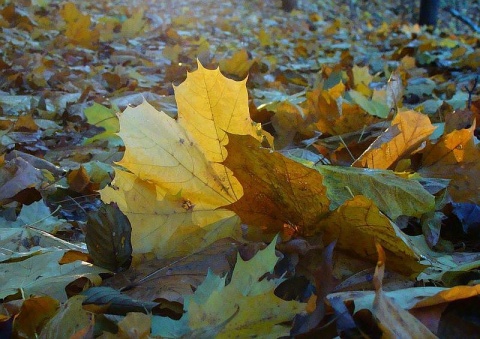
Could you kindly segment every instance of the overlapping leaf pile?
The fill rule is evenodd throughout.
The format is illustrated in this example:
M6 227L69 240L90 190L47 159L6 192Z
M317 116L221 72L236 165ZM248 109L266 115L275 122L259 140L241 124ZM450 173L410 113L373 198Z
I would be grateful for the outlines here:
M409 24L411 4L372 2L304 1L300 9L286 15L268 1L222 2L206 9L203 1L142 3L134 8L120 1L85 3L24 0L1 3L0 118L0 324L6 335L25 337L95 337L180 337L279 336L304 334L317 337L344 335L394 336L403 333L424 337L461 335L463 330L451 323L462 307L478 300L478 286L479 154L476 123L480 110L477 82L478 37L441 13L440 30L432 31ZM123 316L118 322L103 317L103 313ZM462 8L466 15L479 5ZM352 299L356 303L353 311L346 307ZM426 286L414 287L414 279Z

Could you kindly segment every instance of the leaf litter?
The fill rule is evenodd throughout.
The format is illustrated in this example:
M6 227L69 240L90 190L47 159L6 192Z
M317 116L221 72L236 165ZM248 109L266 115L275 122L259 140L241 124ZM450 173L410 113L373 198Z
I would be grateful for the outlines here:
M1 3L0 22L3 54L0 60L0 269L2 273L0 323L12 324L7 335L53 337L74 334L79 337L114 336L205 337L364 334L372 335L401 333L426 336L463 333L453 320L458 313L454 307L478 297L478 164L477 118L479 114L477 34L442 10L436 30L414 25L413 1L397 4L304 1L291 13L282 12L273 2L252 1L247 4L224 2L205 8L202 1L127 4L120 1L85 3L25 0ZM478 5L468 2L460 10L466 18ZM364 327L369 318L377 329ZM103 317L113 314L122 316L118 319Z

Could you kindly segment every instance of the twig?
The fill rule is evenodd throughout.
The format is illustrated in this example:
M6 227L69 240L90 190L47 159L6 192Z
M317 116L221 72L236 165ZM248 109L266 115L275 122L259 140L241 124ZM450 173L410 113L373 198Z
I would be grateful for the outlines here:
M470 18L464 16L457 10L449 6L448 6L444 8L444 10L451 14L454 17L467 25L473 30L477 33L480 33L480 27L475 24Z
M471 88L470 90L466 85L464 88L468 93L468 99L467 108L470 109L471 109L472 99L473 94L477 86L479 78L477 75Z
M119 289L120 293L125 291L130 290L138 286L144 282L149 280L153 277L158 273L165 270L182 261L190 257L199 253L201 251L197 251L197 252L192 253L178 259L172 262L167 265L160 268L148 274L137 281L132 282L129 284Z

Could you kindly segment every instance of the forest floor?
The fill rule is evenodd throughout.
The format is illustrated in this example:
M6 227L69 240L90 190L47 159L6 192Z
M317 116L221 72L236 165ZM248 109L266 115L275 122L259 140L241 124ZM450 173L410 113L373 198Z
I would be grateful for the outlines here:
M347 309L333 297L326 310L320 299L334 292L374 290L372 279L378 283L381 269L374 273L377 251L372 236L346 239L339 236L335 261L317 233L331 234L310 229L298 214L316 213L323 223L376 227L387 224L391 233L376 233L392 262L383 287L395 293L394 299L412 296L406 288L441 286L445 291L459 285L475 285L480 249L479 227L478 132L475 123L480 117L480 32L475 32L480 8L478 1L452 2L456 17L443 6L436 29L417 26L418 1L299 1L299 8L287 14L277 1L205 1L199 0L62 2L50 0L0 1L0 268L0 322L17 322L12 330L32 335L55 330L53 323L45 327L46 319L36 319L38 332L18 320L22 299L45 293L52 280L40 280L26 264L12 269L25 275L23 280L14 280L11 265L42 257L46 272L52 270L46 260L57 262L74 248L74 261L93 262L96 270L89 273L105 276L106 271L122 272L105 281L101 296L87 295L90 282L81 286L92 304L107 307L94 312L120 314L146 309L160 318L180 318L185 300L205 281L219 284L206 270L235 280L236 252L248 259L280 232L278 251L284 254L272 277L287 280L276 294L292 301L286 315L308 302L309 314L292 325L289 317L271 326L294 334L333 335L346 330L378 337L379 327L368 328L364 319L355 318L355 327L340 321ZM247 241L237 233L227 234L237 240L222 240L214 230L196 240L197 252L187 249L186 234L178 234L178 241L143 250L141 225L135 224L127 197L107 199L99 191L129 191L114 176L122 171L118 163L140 135L128 135L138 125L125 123L127 114L116 115L132 105L142 107L144 100L171 117L183 117L177 92L199 85L187 76L196 72L221 79L245 80L247 115L260 124L276 152L269 152L301 164L311 170L325 163L340 168L364 167L373 174L374 181L358 176L360 172L325 174L324 185L338 189L338 198L328 195L329 212L298 199L306 189L308 199L316 199L316 182L287 188L282 192L261 192L260 184L243 183L246 198L269 195L276 209L275 215L264 215L260 229L271 231L266 236L257 230ZM152 334L164 335L160 327L182 328L182 335L207 336L237 325L235 305L204 328L201 322L177 325L153 319ZM63 304L80 284L74 275L69 276L56 265L50 296ZM439 336L463 332L449 319L439 325L441 318L422 309L415 316L436 320L428 329ZM96 316L95 335L110 327L127 332L128 325ZM414 327L418 322L401 313L415 305L410 297L394 313ZM377 211L377 218L355 221L352 201L362 211ZM352 293L341 297L373 310L372 300ZM197 206L184 196L180 208L171 214L191 213ZM248 226L249 215L233 200L230 207ZM401 111L416 121L409 136L404 130ZM241 178L240 166L222 157L223 164ZM264 153L265 168L285 163ZM444 311L448 301L466 299L471 289L441 302ZM186 192L182 187L162 197L173 201ZM52 303L50 317L67 322ZM105 203L113 199L130 219L133 228L117 208ZM440 271L423 271L426 257ZM368 189L373 203L348 198L363 196ZM273 291L268 299L276 308L287 307L282 301L272 301ZM423 189L406 193L415 179ZM267 320L252 311L253 323ZM155 182L151 178L142 182L140 191ZM434 297L439 290L428 290L422 297ZM270 266L260 273L263 278L274 270ZM391 329L402 321L388 319ZM246 276L258 269L243 267ZM265 262L275 261L261 250ZM124 161L122 168L136 174ZM94 331L92 322L81 325ZM223 75L209 73L218 67ZM249 212L262 213L257 205ZM255 167L246 174L254 178ZM126 294L137 301L122 299ZM273 311L272 319L282 319ZM394 132L385 129L392 123Z

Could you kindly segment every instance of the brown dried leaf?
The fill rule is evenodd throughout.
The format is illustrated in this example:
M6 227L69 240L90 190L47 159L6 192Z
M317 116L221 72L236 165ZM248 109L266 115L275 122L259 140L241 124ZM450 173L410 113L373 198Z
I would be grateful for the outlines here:
M323 178L321 174L269 149L261 148L260 142L249 136L229 134L229 143L226 147L229 155L223 164L231 170L243 186L244 194L239 200L225 207L237 213L244 223L262 228L267 233L279 232L287 224L297 227L299 232L306 235L315 233L320 227L319 222L329 210L329 201L326 195L326 188L322 182Z
M417 319L413 315L394 304L384 293L382 287L382 282L384 274L386 256L380 244L376 242L376 246L378 253L378 260L373 280L375 285L376 293L373 305L373 313L379 321L379 324L382 329L384 337L395 338L437 338L434 334Z

